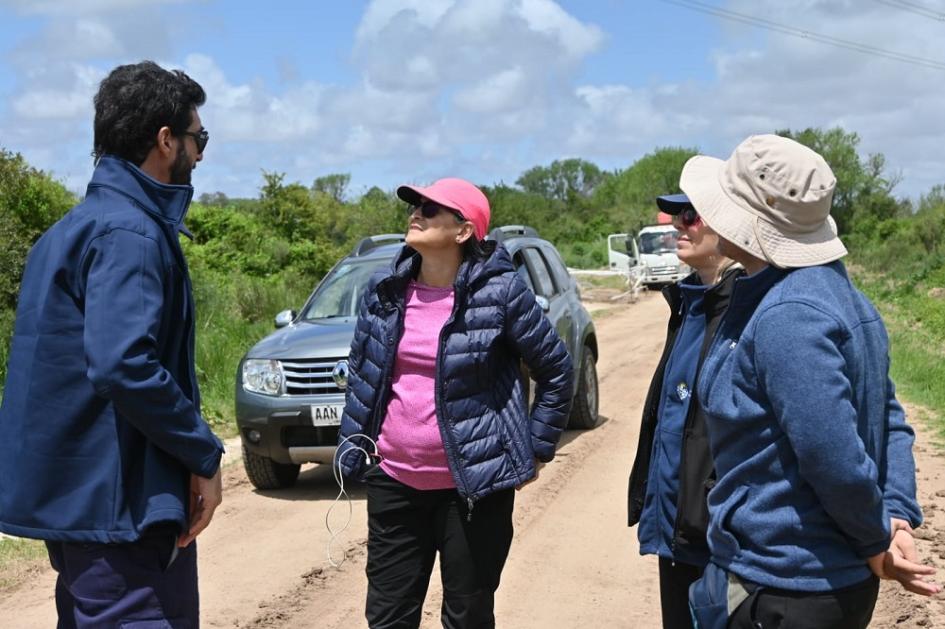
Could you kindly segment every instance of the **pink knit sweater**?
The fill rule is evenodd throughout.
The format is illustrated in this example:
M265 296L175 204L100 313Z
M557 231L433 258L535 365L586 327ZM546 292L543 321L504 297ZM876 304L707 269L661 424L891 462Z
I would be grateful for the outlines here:
M395 360L391 393L378 441L378 448L382 457L381 468L393 478L415 489L426 490L454 488L455 483L449 469L436 415L434 392L437 353L440 331L451 313L454 301L453 289L432 287L411 280L407 288L404 327Z

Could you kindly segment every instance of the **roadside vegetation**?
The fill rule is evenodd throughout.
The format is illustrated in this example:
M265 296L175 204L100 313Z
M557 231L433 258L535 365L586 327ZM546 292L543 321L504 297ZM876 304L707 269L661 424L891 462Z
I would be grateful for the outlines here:
M205 415L221 435L233 435L233 393L238 359L253 343L272 330L273 316L282 309L299 308L320 277L364 235L402 231L406 215L392 192L374 187L359 195L351 193L347 174L331 174L314 178L311 183L287 182L283 174L262 172L258 197L233 200L222 193L204 194L192 205L187 220L195 240L183 240L194 283L198 311L197 362ZM945 409L945 269L945 187L938 186L916 201L895 196L897 176L888 168L882 155L860 155L857 135L839 128L780 131L820 151L831 165L838 180L833 213L850 252L854 278L878 305L888 323L892 340L893 374L903 396L934 411L942 431ZM655 220L654 196L678 190L678 177L684 163L697 148L665 147L656 149L622 170L606 171L583 159L567 159L533 167L522 174L513 185L503 183L484 188L493 206L493 225L525 224L537 227L542 236L555 243L570 268L601 268L607 264L606 234L634 230ZM0 325L0 384L5 380L17 293L26 255L34 240L79 199L48 174L31 168L21 156L0 150ZM582 279L585 286L621 288L620 278Z

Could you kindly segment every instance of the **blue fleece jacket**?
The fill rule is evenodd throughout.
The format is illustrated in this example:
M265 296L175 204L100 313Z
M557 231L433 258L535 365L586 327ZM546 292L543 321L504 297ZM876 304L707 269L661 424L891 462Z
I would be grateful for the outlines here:
M32 248L23 274L0 421L0 531L19 536L61 541L114 543L135 541L146 527L159 522L175 522L183 530L187 525L190 474L213 477L219 466L223 446L200 415L200 399L194 364L194 308L187 266L177 238L193 192L191 186L161 184L127 161L105 155L97 164L84 201L48 230Z
M738 281L728 310L705 360L697 387L706 414L718 481L709 495L709 543L713 561L743 578L759 584L791 590L826 591L851 585L870 577L865 558L887 549L890 538L890 517L899 517L918 527L922 517L915 496L915 468L911 449L914 438L889 378L888 339L881 318L870 302L852 286L841 261L789 271L771 267Z

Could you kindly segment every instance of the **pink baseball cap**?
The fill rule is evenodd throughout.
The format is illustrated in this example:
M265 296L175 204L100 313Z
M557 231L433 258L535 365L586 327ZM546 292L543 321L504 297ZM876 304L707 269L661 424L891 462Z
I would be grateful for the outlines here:
M476 238L483 241L487 233L491 214L488 200L481 190L471 183L465 180L457 178L443 178L426 187L402 185L397 188L397 196L402 200L412 205L419 205L422 197L448 208L458 211L464 218L473 224Z

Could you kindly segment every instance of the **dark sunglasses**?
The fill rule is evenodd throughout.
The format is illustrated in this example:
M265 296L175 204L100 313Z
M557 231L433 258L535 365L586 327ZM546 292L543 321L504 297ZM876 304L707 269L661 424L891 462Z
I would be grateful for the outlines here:
M687 208L679 213L679 220L683 227L688 228L701 223L701 218L698 213L694 208Z
M408 214L412 214L417 210L419 210L424 218L428 219L432 219L441 211L447 211L454 215L458 221L465 222L466 219L457 211L440 205L432 201L426 201L420 204L408 206Z
M207 130L203 128L196 132L186 131L181 135L190 136L194 139L199 153L203 153L204 150L209 140L209 134Z

